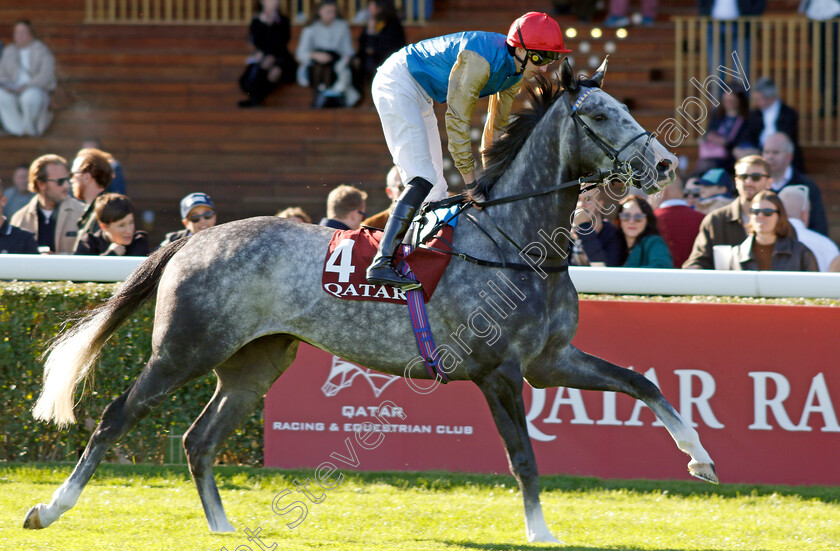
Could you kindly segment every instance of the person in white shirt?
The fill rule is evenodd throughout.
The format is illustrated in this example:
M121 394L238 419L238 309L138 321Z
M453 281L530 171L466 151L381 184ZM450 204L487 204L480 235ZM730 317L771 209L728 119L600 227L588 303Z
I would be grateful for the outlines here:
M800 185L792 185L783 188L778 195L785 207L789 221L796 231L797 239L811 250L814 254L820 271L828 271L831 264L840 254L840 250L832 240L823 235L808 229L807 228L810 207L809 202L808 187Z
M298 83L304 87L314 88L313 107L320 108L330 103L329 98L333 99L343 106L352 107L359 99L361 94L353 88L350 62L355 53L349 25L345 20L339 18L336 0L322 0L318 8L318 18L302 30L295 55L299 65L297 76Z
M41 135L50 121L48 109L49 92L56 88L55 63L53 55L44 43L36 39L30 21L22 20L14 24L14 43L5 47L0 58L0 122L7 133L17 136L27 135L36 136Z
M756 109L751 112L746 124L747 130L746 141L758 148L763 148L768 138L778 132L783 132L789 137L794 147L794 153L792 161L794 169L805 172L804 161L798 139L798 114L793 108L782 102L775 84L770 78L761 78L756 80L751 89L751 100Z

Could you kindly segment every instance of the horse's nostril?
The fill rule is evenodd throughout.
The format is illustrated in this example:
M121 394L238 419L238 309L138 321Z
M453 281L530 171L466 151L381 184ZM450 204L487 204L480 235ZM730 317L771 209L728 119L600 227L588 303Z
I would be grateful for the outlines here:
M661 172L667 171L670 168L671 164L670 160L666 159L662 159L657 165L657 170Z

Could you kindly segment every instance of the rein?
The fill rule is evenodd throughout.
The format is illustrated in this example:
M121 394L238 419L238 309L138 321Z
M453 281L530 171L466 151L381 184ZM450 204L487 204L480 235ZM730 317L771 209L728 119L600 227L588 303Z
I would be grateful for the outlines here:
M628 161L619 161L619 155L640 138L647 136L642 151L646 152L653 137L651 132L642 132L629 140L618 149L614 148L594 132L578 115L577 110L586 98L601 88L589 88L578 97L573 106L565 90L562 94L572 119L578 130L582 128L586 135L606 154L613 164L613 169L608 171L599 170L592 174L535 191L521 193L480 202L466 201L467 195L463 193L438 201L424 204L419 211L420 221L426 213L442 208L448 208L460 204L456 212L446 220L437 223L429 232L427 237L421 241L419 237L423 227L422 222L415 234L419 236L413 246L422 246L429 250L453 256L480 266L504 268L516 270L534 270L533 265L503 261L499 262L480 259L463 252L457 251L451 243L444 241L452 250L439 249L424 244L429 240L452 219L459 216L472 206L482 209L488 207L547 195L576 186L582 193L616 178L635 183L636 172ZM521 253L534 255L527 252L488 216L495 229ZM465 217L486 235L496 247L501 258L501 249L497 243L472 215L466 214ZM568 263L557 266L539 267L543 272L564 272L568 270ZM546 258L553 259L566 257L551 256Z

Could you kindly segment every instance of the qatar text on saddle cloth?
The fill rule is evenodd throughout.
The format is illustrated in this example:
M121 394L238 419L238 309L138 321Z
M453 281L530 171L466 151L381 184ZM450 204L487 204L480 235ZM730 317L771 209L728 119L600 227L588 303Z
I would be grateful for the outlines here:
M322 290L338 298L352 300L370 300L406 304L406 294L395 287L367 284L365 272L375 256L382 232L365 228L355 230L337 230L332 237L327 251L322 278ZM398 266L404 260L422 286L424 301L429 301L452 256L422 247L416 248L404 258L400 247L395 255L395 262ZM446 225L427 245L436 249L451 250L450 245L454 231L452 226Z

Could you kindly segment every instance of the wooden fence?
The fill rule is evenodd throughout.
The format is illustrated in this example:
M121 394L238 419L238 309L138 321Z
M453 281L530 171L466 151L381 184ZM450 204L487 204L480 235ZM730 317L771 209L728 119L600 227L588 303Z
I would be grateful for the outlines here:
M810 146L840 146L837 79L838 69L838 19L825 23L815 22L801 16L766 16L744 17L728 22L716 21L706 17L675 16L675 117L695 138L700 134L684 116L691 105L690 97L702 98L698 83L708 82L707 88L714 94L720 89L708 77L717 76L731 83L741 84L735 74L744 73L750 86L760 77L768 77L774 80L782 100L800 114L800 144ZM726 71L719 69L722 64Z

